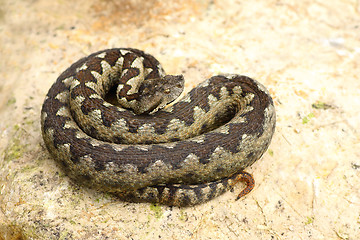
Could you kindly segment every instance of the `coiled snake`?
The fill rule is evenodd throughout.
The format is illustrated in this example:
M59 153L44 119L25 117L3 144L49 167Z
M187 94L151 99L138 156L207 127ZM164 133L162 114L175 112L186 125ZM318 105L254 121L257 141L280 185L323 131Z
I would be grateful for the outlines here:
M62 73L50 89L43 104L41 115L42 134L47 148L52 155L74 181L100 190L112 192L122 199L138 202L145 201L180 206L192 205L204 202L232 188L237 181L247 181L248 187L240 193L239 197L250 191L253 185L253 177L242 170L260 158L270 143L275 127L275 111L271 97L263 85L250 78L238 75L214 76L200 84L175 104L159 110L179 96L182 92L184 81L183 77L166 75L159 63L155 58L139 50L127 48L120 48L101 51L79 60ZM113 103L110 92L117 97L119 103Z

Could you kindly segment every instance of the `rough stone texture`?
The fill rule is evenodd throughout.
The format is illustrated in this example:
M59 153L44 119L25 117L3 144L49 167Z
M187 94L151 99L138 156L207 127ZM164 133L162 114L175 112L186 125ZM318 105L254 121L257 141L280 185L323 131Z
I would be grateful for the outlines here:
M2 0L0 6L0 149L0 239L218 239L360 239L360 155L359 151L360 105L360 2L355 0L309 1L235 1L229 0L201 1L139 1L63 1L18 1ZM195 207L179 209L147 204L135 204L122 202L109 195L96 192L80 187L69 180L50 157L44 146L40 132L40 109L46 93L59 74L79 58L99 50L113 47L132 47L142 49L154 55L169 74L185 74L186 92L211 75L222 73L237 73L247 75L260 81L269 89L274 99L277 112L277 128L270 148L264 157L247 170L253 174L256 181L256 188L243 199L235 202L235 193L230 192L208 203ZM243 186L239 183L236 192Z

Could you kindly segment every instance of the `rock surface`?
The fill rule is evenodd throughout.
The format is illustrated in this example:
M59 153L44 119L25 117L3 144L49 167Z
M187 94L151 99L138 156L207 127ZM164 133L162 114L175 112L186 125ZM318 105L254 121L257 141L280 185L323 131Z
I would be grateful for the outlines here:
M147 1L101 1L91 0L19 1L2 0L0 7L0 144L0 239L264 239L358 239L360 226L360 155L359 151L360 107L360 1L234 1L230 0L170 1L151 0ZM40 131L40 109L46 93L59 74L78 59L98 50L113 47L135 47L152 54L161 62L168 74L184 74L187 92L206 78L219 73L238 73L253 77L267 86L273 96L277 112L277 129L268 152L248 170L256 179L256 188L248 195L235 203L235 193L229 192L205 204L189 208L178 208L121 202L110 195L92 191L71 182L51 158L45 148ZM234 191L239 192L243 185L239 184Z

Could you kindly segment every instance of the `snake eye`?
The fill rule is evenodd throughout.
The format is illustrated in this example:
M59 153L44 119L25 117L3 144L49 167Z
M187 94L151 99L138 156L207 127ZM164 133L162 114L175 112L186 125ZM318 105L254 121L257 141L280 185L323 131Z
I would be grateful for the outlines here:
M168 94L172 91L169 89L165 89L164 92L166 94Z

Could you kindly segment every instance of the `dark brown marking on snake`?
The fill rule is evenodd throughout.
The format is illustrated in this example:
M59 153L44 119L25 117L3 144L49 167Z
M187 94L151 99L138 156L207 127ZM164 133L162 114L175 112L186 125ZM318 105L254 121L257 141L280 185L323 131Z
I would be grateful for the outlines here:
M104 58L109 65L113 67L117 62L121 56L120 52L118 51L108 51L107 53L106 51L106 55L105 58Z
M133 62L139 57L137 55L132 52L129 52L124 55L123 70L128 69L135 69L130 66L134 63Z
M103 59L96 57L92 58L91 60L87 62L87 71L85 72L89 72L94 71L100 74L104 73L103 72L103 68L102 70L101 61L102 63Z

